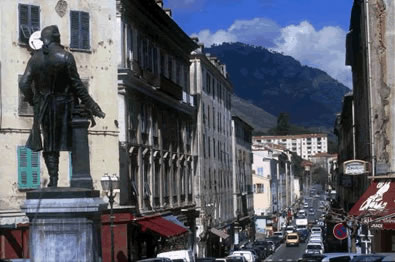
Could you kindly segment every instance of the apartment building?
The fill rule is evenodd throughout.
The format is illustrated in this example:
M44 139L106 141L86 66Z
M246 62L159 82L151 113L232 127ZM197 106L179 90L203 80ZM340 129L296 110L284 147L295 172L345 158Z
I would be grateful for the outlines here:
M233 197L234 215L236 218L234 229L236 235L238 236L235 245L239 246L254 238L253 221L254 210L253 201L252 162L253 164L252 149L252 132L253 128L239 117L233 114L232 119L232 134L233 184Z
M120 166L121 189L119 218L126 214L133 214L130 221L125 222L125 229L127 233L128 257L133 260L154 256L159 252L175 249L188 249L194 247L195 223L196 214L192 188L196 165L195 138L196 105L190 91L189 69L190 65L189 54L199 46L172 20L170 9L163 9L163 1L143 0L128 1L118 0L117 5L117 32L118 91ZM183 225L182 235L175 223ZM123 207L130 210L121 211ZM130 224L131 220L138 221Z
M27 218L20 211L20 206L25 199L26 191L46 187L48 180L47 170L41 152L34 152L24 147L33 123L33 114L32 107L24 101L18 87L18 80L24 72L27 63L33 52L27 41L32 33L50 25L58 25L61 43L67 51L71 52L75 58L80 76L91 96L95 99L106 114L105 119L98 119L95 127L89 128L90 166L94 189L101 190L100 179L106 173L118 173L119 169L118 138L118 128L115 122L118 118L117 101L117 82L114 43L116 39L114 33L116 13L114 2L104 0L64 1L16 0L18 1L2 1L0 7L0 16L3 25L0 29L2 37L0 44L0 61L1 65L0 74L0 174L2 178L0 188L0 240L2 244L0 250L0 258L19 258L27 255ZM59 187L69 186L72 175L71 160L69 152L61 152L59 168Z
M232 158L231 135L231 95L234 89L228 78L225 65L221 64L217 58L204 54L204 47L201 43L199 48L192 52L190 59L191 63L190 72L191 94L198 97L196 133L198 160L194 182L196 206L200 211L200 215L197 221L197 236L201 236L197 246L197 256L223 256L231 247L233 237L231 233L232 224L234 220L232 192L233 188L231 156Z
M282 145L292 152L294 152L299 156L307 160L312 156L318 153L324 153L328 152L328 141L327 134L304 134L300 135L296 135L276 136L253 136L253 144L259 144L270 143Z

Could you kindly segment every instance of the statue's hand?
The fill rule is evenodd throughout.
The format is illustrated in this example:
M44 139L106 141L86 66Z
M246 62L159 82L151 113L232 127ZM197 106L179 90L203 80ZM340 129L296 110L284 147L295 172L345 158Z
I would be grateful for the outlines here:
M99 117L100 118L104 118L105 116L105 114L97 104L92 110L92 114L95 116Z

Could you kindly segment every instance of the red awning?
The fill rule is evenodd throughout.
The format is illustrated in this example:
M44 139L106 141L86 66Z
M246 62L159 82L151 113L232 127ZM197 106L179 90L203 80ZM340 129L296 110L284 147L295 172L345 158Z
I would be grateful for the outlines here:
M155 217L151 217L142 219L137 221L137 223L141 225L142 229L142 231L144 231L148 229L157 233L167 238L183 234L188 230L184 228L161 217L162 216L157 216Z
M362 196L352 208L349 213L349 214L353 216L357 216L361 217L362 221L369 223L371 228L384 229L395 229L395 182L387 181L379 181L381 182L374 181L365 192Z

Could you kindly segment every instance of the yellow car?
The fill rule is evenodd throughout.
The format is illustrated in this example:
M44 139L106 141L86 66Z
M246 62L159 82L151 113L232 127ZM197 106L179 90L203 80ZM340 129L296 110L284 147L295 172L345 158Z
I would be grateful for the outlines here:
M298 233L290 233L286 235L286 246L299 246L299 243L300 241Z

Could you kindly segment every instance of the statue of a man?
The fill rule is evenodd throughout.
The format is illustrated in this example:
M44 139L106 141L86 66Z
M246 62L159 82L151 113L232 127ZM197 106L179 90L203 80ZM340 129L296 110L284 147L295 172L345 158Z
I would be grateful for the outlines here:
M59 151L71 151L72 147L72 137L71 122L73 107L78 104L80 100L93 115L104 119L105 114L89 94L86 88L81 81L76 66L75 60L72 54L66 51L60 43L60 34L57 26L53 25L44 28L41 33L41 38L43 45L41 49L35 52L28 62L25 72L19 83L19 87L23 94L26 102L33 106L34 114L34 120L32 129L26 145L29 148L34 151L39 151L43 150L43 154L50 178L49 187L57 187L58 176ZM41 130L43 134L44 142L42 145L41 134Z

